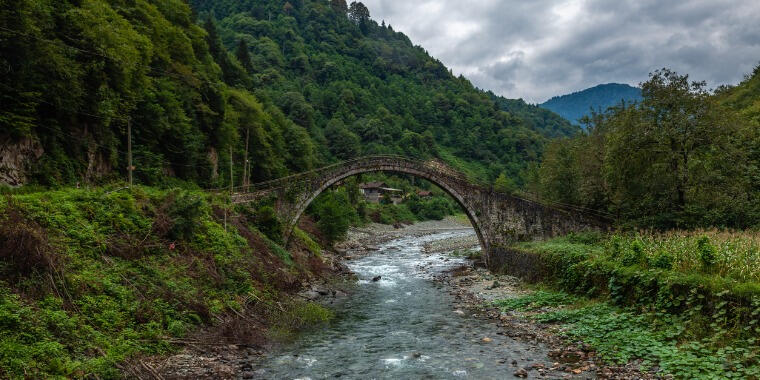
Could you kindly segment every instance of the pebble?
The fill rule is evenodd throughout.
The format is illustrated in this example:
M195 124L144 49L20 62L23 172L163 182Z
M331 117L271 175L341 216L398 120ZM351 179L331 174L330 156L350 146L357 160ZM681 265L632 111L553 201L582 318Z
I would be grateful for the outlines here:
M514 376L521 378L527 378L528 376L528 371L523 368L521 368L514 372Z

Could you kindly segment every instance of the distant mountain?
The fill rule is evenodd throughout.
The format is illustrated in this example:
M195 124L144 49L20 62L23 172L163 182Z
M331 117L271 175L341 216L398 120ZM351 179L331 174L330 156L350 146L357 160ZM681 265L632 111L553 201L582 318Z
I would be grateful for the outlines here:
M578 120L584 116L589 115L591 109L603 111L610 107L618 104L622 101L629 102L634 102L642 100L641 89L625 84L610 83L600 85L581 91L566 95L554 97L539 106L552 111L560 115L573 123L578 123Z

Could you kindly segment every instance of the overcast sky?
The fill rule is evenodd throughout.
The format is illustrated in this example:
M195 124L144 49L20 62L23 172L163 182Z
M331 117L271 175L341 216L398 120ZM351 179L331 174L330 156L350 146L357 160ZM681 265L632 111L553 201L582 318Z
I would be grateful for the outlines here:
M720 84L736 84L760 62L760 0L416 0L363 0L378 23L382 20L408 35L415 44L420 45L458 74L463 74L477 86L511 98L523 98L530 103L540 103L551 97L584 89L598 84L614 82L636 85L647 78L649 72L664 66L689 75L695 80L706 80L712 88Z

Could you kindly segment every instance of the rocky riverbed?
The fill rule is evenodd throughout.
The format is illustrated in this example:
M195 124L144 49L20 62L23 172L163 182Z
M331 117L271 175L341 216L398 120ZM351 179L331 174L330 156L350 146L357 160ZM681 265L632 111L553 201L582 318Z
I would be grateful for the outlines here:
M464 351L490 345L508 348L497 361L499 368L486 372L480 367L452 370L467 377L477 378L476 373L489 373L486 378L599 378L610 379L655 378L637 370L636 364L618 367L604 366L590 348L580 342L569 342L559 336L557 328L537 323L521 313L503 313L489 304L494 300L521 296L528 292L516 278L489 273L473 261L464 259L461 252L478 249L477 237L460 219L449 218L442 221L423 222L401 228L375 224L351 230L344 242L336 246L337 257L361 273L358 283L370 284L375 281L379 286L395 281L393 272L386 275L367 271L367 266L379 265L377 271L388 270L382 260L376 262L363 259L369 255L397 251L407 242L421 242L423 248L418 255L430 255L431 259L420 259L414 273L427 273L438 289L449 294L442 308L470 320L479 320L480 336L463 346L451 347L452 351ZM141 363L145 370L140 373L145 377L182 379L209 378L267 378L271 374L285 374L303 378L303 366L318 368L321 374L311 378L321 378L333 369L319 367L321 358L305 343L306 348L278 348L270 345L216 344L209 342L194 341L182 352L167 358ZM323 303L339 311L347 304L357 302L353 297L366 297L362 292L357 296L345 284L358 282L352 276L347 283L312 283L297 295L302 298ZM433 360L427 353L417 351L388 358L384 369L411 371L418 361ZM338 339L337 346L356 343L344 341L343 336L354 331L327 333L321 339ZM401 307L396 296L390 296L388 307ZM450 237L426 239L422 237L442 233ZM363 369L368 374L381 370L371 366ZM369 307L377 301L366 301L360 308ZM350 360L353 348L349 348L345 359ZM457 256L444 254L457 251ZM379 325L388 324L379 319ZM416 372L398 372L402 375ZM426 321L428 317L424 316L419 321ZM312 335L307 340L317 339ZM481 326L492 326L483 330Z

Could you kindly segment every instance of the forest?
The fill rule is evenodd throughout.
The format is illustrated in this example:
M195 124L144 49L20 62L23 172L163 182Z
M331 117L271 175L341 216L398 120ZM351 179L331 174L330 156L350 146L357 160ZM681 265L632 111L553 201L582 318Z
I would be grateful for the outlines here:
M689 76L666 69L655 71L642 86L643 99L640 103L622 104L583 119L585 131L575 137L555 140L548 145L541 165L533 171L526 190L547 200L581 206L605 212L618 221L629 226L662 229L703 227L744 228L757 227L760 223L760 140L758 118L758 85L760 70L759 65L742 83L733 87L724 86L710 92L704 82L692 81Z
M263 181L361 155L384 153L423 158L439 158L488 183L503 174L519 184L528 163L538 161L549 138L577 134L577 128L537 107L527 105L516 111L498 105L499 99L475 88L464 77L455 77L442 64L389 25L375 23L362 3L347 6L344 1L195 1L190 4L182 0L121 2L104 0L68 1L9 0L0 12L0 63L3 68L0 125L4 139L24 157L19 164L5 168L4 181L12 185L30 184L51 187L112 182L126 177L127 126L131 126L136 180L141 184L168 186L184 183L206 188L224 186L228 180L230 159L235 183Z

